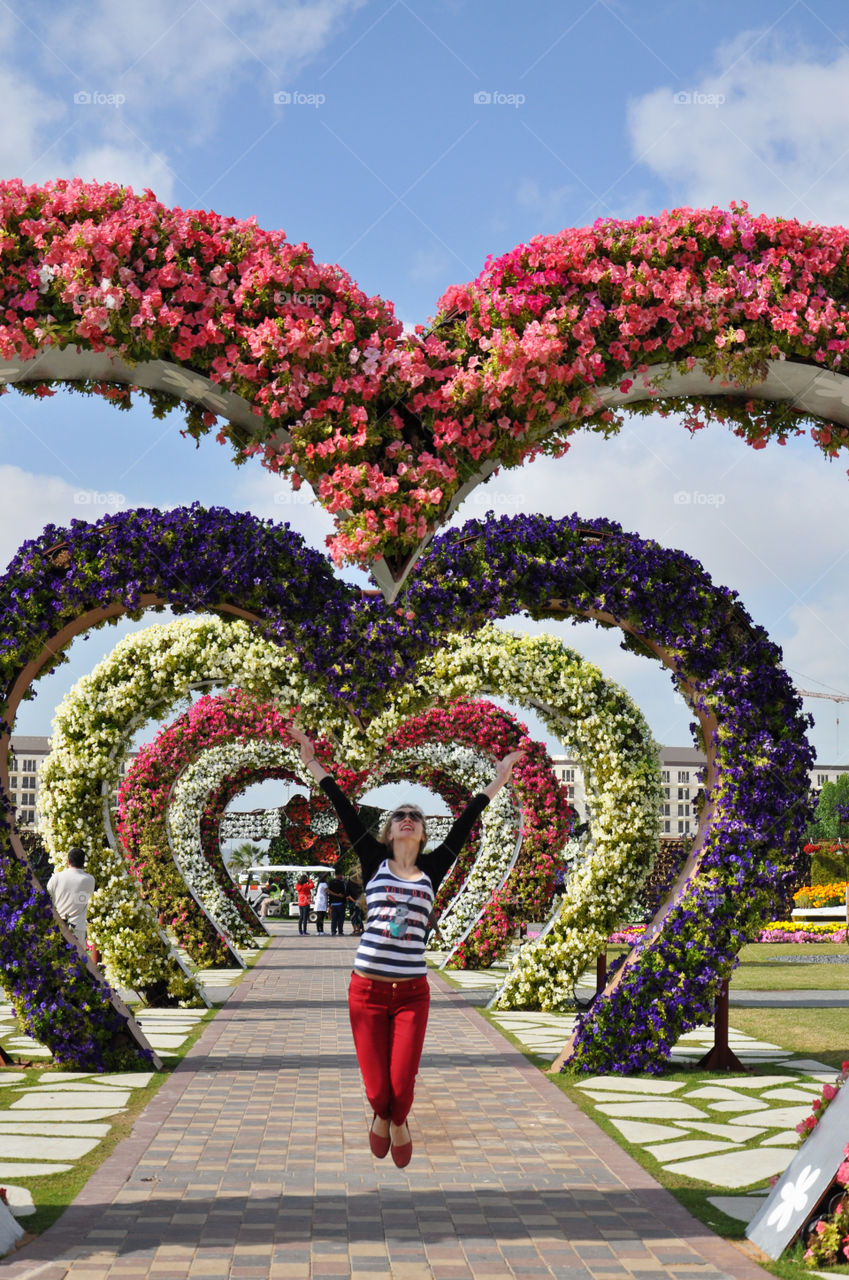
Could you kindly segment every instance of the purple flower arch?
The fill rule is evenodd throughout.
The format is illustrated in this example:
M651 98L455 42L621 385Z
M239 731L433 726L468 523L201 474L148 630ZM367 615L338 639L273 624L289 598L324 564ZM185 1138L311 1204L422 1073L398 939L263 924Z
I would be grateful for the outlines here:
M402 608L347 586L287 528L231 513L195 507L167 512L132 511L62 530L51 528L21 550L0 582L0 678L3 695L4 740L0 748L0 781L7 815L8 738L17 705L34 677L57 661L72 636L109 618L166 602L178 611L224 611L259 620L267 636L283 638L299 652L303 667L359 720L374 715L393 686L416 678L416 666L451 631L474 632L484 621L525 611L538 618L582 618L621 628L627 645L664 663L693 710L707 755L706 797L693 855L647 937L581 1023L568 1061L585 1070L658 1070L676 1036L709 1014L718 981L727 974L775 887L786 880L806 818L807 774L812 762L798 697L781 665L780 652L751 620L732 591L715 586L696 560L625 532L611 522L531 517L471 522L435 542L407 590ZM65 990L65 969L50 950L59 929L43 891L34 887L9 822L0 835L0 960L28 1027L46 1043L72 1045L78 1034L73 1015L42 1017L31 992ZM74 953L74 980L85 983L78 1004L103 990Z
M63 661L62 651L78 634L125 614L137 616L146 608L169 604L176 612L214 611L264 622L268 637L300 635L309 661L311 636L317 652L322 653L321 632L345 621L345 589L322 557L308 549L288 528L220 510L206 511L196 507L173 512L133 511L89 525L77 520L66 530L49 525L38 539L23 545L0 580L0 918L0 960L6 988L28 1032L50 1048L58 1064L85 1070L112 1069L128 1061L150 1062L154 1057L137 1024L121 1001L106 986L55 913L43 887L35 879L16 831L8 791L10 737L17 709L33 681Z

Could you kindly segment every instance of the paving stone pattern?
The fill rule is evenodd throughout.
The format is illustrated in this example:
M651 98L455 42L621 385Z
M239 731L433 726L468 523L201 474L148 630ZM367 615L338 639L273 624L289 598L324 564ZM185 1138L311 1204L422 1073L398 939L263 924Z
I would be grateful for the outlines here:
M354 939L324 939L278 936L142 1115L132 1134L102 1166L54 1228L0 1265L0 1280L127 1280L150 1276L163 1280L325 1280L338 1276L407 1280L505 1280L509 1277L555 1277L566 1280L678 1280L763 1279L763 1270L698 1223L438 977L434 979L431 1021L411 1126L416 1150L406 1171L372 1158L367 1145L368 1114L352 1049L345 997Z

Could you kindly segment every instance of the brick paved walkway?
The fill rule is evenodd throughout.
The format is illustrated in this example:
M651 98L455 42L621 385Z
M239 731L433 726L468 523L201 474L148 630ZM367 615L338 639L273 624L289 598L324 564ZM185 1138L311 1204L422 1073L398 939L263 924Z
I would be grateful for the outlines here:
M458 996L434 978L431 1019L411 1126L415 1146L412 1164L404 1171L373 1159L367 1147L367 1110L350 1041L345 994L355 940L282 935L277 937L137 1123L134 1132L103 1165L54 1228L0 1266L0 1280L136 1280L151 1276L161 1280L319 1280L350 1276L360 1280L504 1280L508 1277L556 1277L560 1280L712 1280L718 1276L763 1280L765 1271L702 1227Z

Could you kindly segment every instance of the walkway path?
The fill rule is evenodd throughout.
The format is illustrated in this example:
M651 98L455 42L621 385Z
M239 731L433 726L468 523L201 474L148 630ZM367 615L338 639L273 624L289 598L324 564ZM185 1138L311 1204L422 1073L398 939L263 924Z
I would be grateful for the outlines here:
M431 1020L413 1116L414 1160L404 1172L372 1158L367 1148L367 1111L352 1050L344 996L354 939L278 936L137 1122L133 1135L118 1147L55 1226L0 1267L0 1280L141 1280L317 1280L351 1276L359 1280L505 1280L509 1277L555 1277L559 1280L713 1280L722 1276L759 1280L766 1274L741 1252L703 1228L439 978L434 979Z

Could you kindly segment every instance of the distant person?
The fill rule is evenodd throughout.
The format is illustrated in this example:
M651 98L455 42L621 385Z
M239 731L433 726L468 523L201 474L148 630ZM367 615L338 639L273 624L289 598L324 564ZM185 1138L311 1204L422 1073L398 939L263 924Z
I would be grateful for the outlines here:
M261 919L265 919L268 914L268 910L272 900L272 884L267 882L260 887L260 895L257 902L258 913Z
M328 909L328 894L327 877L323 875L319 877L315 895L316 929L318 934L324 935L324 924Z
M346 901L347 897L345 879L335 873L328 881L328 896L330 912L331 935L344 935L344 925Z
M364 914L359 901L363 895L363 886L357 879L346 879L346 897L353 935L361 935L364 931Z
M299 934L303 936L308 933L308 923L312 900L312 893L315 886L307 874L303 874L297 878L296 889L299 912Z
M68 926L72 928L79 942L85 947L87 926L87 906L95 887L95 881L92 875L84 871L85 855L81 848L75 847L68 851L68 869L52 873L46 887L57 913Z

